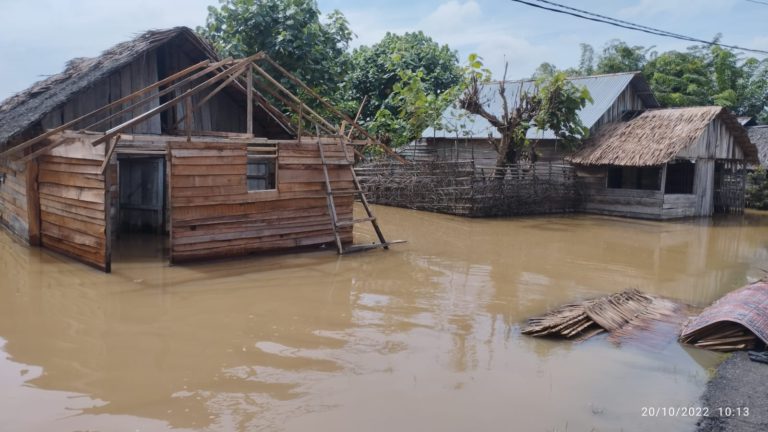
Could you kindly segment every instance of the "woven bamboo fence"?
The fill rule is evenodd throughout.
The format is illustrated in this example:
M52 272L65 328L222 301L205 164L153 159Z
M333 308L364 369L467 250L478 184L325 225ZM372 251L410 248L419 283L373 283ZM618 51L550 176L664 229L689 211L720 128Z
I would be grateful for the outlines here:
M381 162L363 165L355 169L369 202L380 204L471 217L508 216L574 212L581 206L581 195L577 186L574 169L568 165L552 163L520 164L507 166L502 170L492 167L477 166L471 161L453 162L423 162L407 164Z

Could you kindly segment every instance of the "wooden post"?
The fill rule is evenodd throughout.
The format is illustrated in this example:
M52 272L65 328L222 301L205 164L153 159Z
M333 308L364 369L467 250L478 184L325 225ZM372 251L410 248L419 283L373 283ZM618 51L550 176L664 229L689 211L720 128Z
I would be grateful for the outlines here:
M299 144L301 144L302 136L302 132L303 116L302 118L303 112L303 104L299 104L298 119L298 135L297 139Z
M40 209L39 186L38 180L39 166L37 159L33 159L27 162L26 171L27 197L28 225L28 237L30 246L40 246L41 242L41 220Z
M247 134L253 137L253 68L253 64L249 64L247 71L247 120L246 118Z
M112 234L112 196L111 189L112 183L111 179L112 173L110 169L109 162L112 156L104 156L108 159L105 160L107 169L103 172L105 193L104 198L104 206L105 224L104 229L105 241L104 272L111 273ZM117 146L117 142L120 139L116 139L113 148Z
M192 116L193 110L191 98L191 95L188 95L185 99L185 127L187 138L187 142L191 142L192 124Z

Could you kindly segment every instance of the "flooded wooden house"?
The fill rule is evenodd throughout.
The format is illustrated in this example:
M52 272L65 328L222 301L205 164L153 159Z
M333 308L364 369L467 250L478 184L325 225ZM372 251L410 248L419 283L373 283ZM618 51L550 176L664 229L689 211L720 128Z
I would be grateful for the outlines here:
M497 154L495 144L501 137L497 129L480 116L469 113L455 106L450 106L443 114L440 128L429 128L424 131L420 140L397 150L407 160L424 162L441 161L474 161L479 166L495 166ZM590 93L593 101L577 112L582 122L593 134L604 124L619 120L628 113L660 106L644 77L640 72L630 72L571 78L570 82L579 87L585 87ZM530 129L526 136L535 146L538 162L561 162L567 154L561 146L552 131ZM502 101L497 84L485 85L481 90L481 100L485 109L492 113L502 113ZM534 92L535 80L506 81L505 89L506 99L512 103L518 100L519 91Z
M744 208L746 164L758 162L757 148L750 141L745 129L727 109L715 106L700 107L647 110L627 120L604 125L582 150L567 159L576 166L584 197L584 211L592 213L654 219L666 219L696 216L709 216L717 212L741 212Z
M43 80L0 104L0 225L15 238L28 244L57 252L110 272L112 243L138 229L166 235L172 263L334 243L340 253L387 246L351 167L356 146L373 142L362 128L261 52L245 59L220 59L208 43L186 27L147 32L130 41L116 45L98 57L71 60L63 72ZM352 246L354 223L372 222L380 239L374 244ZM353 201L361 197L367 216L353 220ZM299 89L315 103L305 102L288 88ZM325 118L316 112L321 105Z

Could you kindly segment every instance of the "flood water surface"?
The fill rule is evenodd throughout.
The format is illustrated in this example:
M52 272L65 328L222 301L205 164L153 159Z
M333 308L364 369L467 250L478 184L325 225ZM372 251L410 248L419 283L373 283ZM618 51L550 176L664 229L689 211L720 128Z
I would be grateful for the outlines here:
M768 216L754 213L741 217L662 223L579 215L499 220L473 220L377 206L385 235L410 241L389 250L339 257L331 250L169 267L159 259L163 246L139 237L119 240L111 276L45 251L23 247L0 235L0 431L149 431L170 429L200 431L499 431L596 431L690 430L697 419L642 417L642 407L695 406L719 355L683 348L673 341L654 348L612 343L601 336L580 344L536 339L520 335L519 326L528 317L575 300L632 287L702 306L762 275L768 267ZM372 231L361 227L356 233L357 243L374 238Z

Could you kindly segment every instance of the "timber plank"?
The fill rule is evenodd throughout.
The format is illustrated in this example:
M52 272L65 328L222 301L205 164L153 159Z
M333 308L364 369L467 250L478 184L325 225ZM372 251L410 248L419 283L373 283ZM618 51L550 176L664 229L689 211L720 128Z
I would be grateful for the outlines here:
M52 237L80 245L89 246L99 250L102 250L105 246L105 239L82 233L73 229L63 226L57 225L49 221L43 220L41 225L43 234Z
M86 188L104 188L104 182L103 177L91 174L73 173L59 172L55 171L41 170L39 174L39 183L51 183L60 185L81 187Z
M56 213L52 213L45 211L41 211L41 220L62 227L66 227L75 231L95 237L103 236L105 232L105 228L104 225L100 225L86 221L80 220Z
M240 186L245 187L246 183L246 179L245 175L224 175L206 176L184 175L178 175L174 172L171 178L171 183L174 188L195 187L231 186Z
M198 165L178 165L174 163L173 170L174 175L232 175L237 174L245 176L247 167L245 163L241 164L225 165L206 165L202 166Z
M80 188L76 187L59 185L48 183L40 183L40 193L48 195L57 195L62 197L94 203L104 203L104 196L103 189Z

